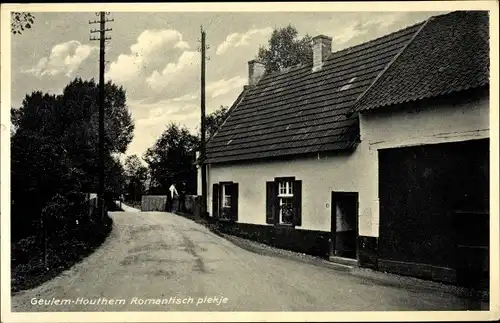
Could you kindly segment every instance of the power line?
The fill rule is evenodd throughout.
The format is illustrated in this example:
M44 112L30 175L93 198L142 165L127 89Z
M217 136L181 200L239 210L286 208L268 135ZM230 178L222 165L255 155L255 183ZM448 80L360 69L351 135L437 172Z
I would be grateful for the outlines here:
M106 37L106 33L113 30L110 28L106 28L106 23L115 21L112 19L106 19L106 15L110 14L104 11L95 14L100 16L100 20L89 21L89 24L99 24L99 29L90 30L90 33L98 33L100 37L90 37L90 41L100 41L99 71L99 145L99 177L98 198L99 204L98 208L103 218L105 213L104 194L105 187L104 184L105 177L104 162L104 139L105 135L104 122L105 83L104 79L105 65L106 64L105 57L105 51L106 41L111 39L111 37Z

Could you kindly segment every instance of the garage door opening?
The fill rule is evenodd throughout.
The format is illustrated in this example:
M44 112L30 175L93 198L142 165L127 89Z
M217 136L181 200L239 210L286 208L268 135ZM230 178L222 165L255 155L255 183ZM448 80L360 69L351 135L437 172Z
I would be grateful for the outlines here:
M383 270L455 283L472 272L476 273L476 277L483 277L488 270L489 202L489 139L471 141L379 150L379 202L380 206L379 249L379 267Z

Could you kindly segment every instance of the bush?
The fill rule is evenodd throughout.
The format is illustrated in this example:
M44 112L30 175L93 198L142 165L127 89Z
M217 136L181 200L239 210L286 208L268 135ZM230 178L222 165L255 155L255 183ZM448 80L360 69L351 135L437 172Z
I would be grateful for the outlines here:
M38 223L38 234L11 244L12 289L16 290L34 287L43 282L54 277L63 270L70 268L73 264L89 254L105 240L112 228L112 219L106 214L103 218L98 209L86 200L84 194L76 192L72 193L55 195L45 207ZM47 236L46 244L47 264L48 268L45 268L44 253L45 241L44 232Z
M42 246L40 240L35 236L30 236L30 237L22 239L16 243L11 244L11 257L12 265L25 264L31 259L42 253Z

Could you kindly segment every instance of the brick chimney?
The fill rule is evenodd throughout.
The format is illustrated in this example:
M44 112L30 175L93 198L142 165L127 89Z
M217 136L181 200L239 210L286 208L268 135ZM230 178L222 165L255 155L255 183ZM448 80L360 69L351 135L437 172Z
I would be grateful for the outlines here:
M263 62L256 60L250 60L252 61L248 61L248 85L251 86L257 84L260 79L261 79L265 72L265 66Z
M332 38L324 35L318 35L313 38L313 71L320 70L322 66L324 61L328 58L329 54L331 54L332 46Z

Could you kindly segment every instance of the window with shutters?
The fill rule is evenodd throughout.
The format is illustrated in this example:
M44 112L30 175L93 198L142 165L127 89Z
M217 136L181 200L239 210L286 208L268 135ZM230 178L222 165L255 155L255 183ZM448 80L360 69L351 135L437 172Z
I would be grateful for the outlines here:
M220 220L229 221L238 221L238 183L228 182L220 182L218 183L214 183L212 189L212 216Z
M282 225L301 226L301 181L297 180L293 177L288 177L286 178L277 178L273 181L266 183L266 223L271 224Z
M221 191L221 216L219 216L223 219L230 219L231 209L231 187L232 183L227 183L229 184L222 184L220 185Z
M279 213L278 215L280 224L285 224L292 225L293 223L294 212L293 203L293 180L283 180L278 182L278 193L277 197L279 202Z
M230 185L232 184L223 184L221 185L222 189L222 200L223 204L222 206L226 208L230 208L231 206L231 198Z

